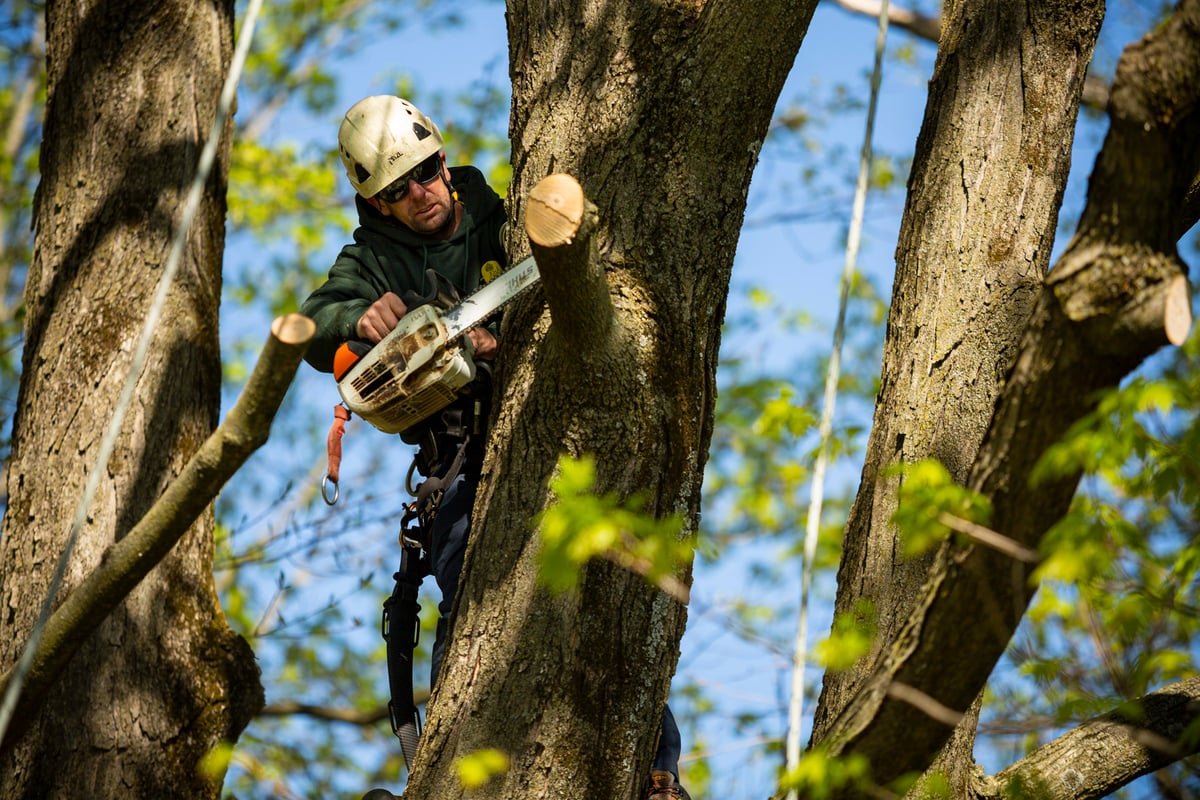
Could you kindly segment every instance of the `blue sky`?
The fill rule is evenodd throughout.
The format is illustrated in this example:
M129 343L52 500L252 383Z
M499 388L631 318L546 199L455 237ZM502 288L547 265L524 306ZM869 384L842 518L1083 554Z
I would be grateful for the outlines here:
M781 138L765 146L749 195L747 222L736 254L729 317L753 311L746 295L750 287L762 288L780 301L775 312L756 311L759 331L742 330L722 346L770 369L787 368L800 352L823 353L830 349L844 255L842 245L850 215L852 178L865 124L865 109L816 120L812 145ZM695 578L695 602L681 649L679 682L700 683L718 706L698 731L712 756L714 795L730 800L760 800L770 793L779 756L766 754L758 730L781 743L785 733L790 653L771 650L731 633L719 609L762 592L756 569L785 560L784 547L772 545L731 549L715 561L699 560ZM463 28L420 37L407 35L402 46L385 38L342 71L343 108L365 95L389 90L380 73L409 73L421 88L456 92L484 77L506 78L504 5L485 2L474 8ZM833 98L841 85L865 98L877 24L826 5L819 6L780 102L782 107L801 98ZM923 113L927 81L932 68L933 48L893 29L888 49L907 49L908 58L886 61L874 146L877 153L903 155L912 151ZM903 174L892 191L869 196L859 268L874 279L887 299L903 200ZM325 409L339 401L331 381L303 367L289 402L293 414L300 402ZM361 427L347 435L348 462L360 457L364 448L406 463L407 451ZM1078 200L1101 128L1081 133L1066 213ZM819 583L810 636L819 638L828 633L831 575ZM331 143L336 133L336 118L326 126L306 120L285 130L288 138ZM373 620L390 578L357 595L364 617ZM764 724L753 732L739 733L728 715L749 710L764 715ZM869 407L840 404L837 424L869 424ZM312 451L298 456L319 472L324 456L324 430L313 433ZM853 465L831 475L830 492L854 486L858 470ZM795 313L817 322L803 334L776 325ZM801 180L805 167L833 164L813 185ZM373 492L392 494L392 488L360 485L349 488L350 497ZM320 575L307 575L298 564L296 577L327 592ZM760 224L769 217L797 213L798 220L787 224ZM271 454L263 453L248 468L270 470ZM793 598L769 598L774 605L797 605L798 588ZM820 671L811 667L809 682L818 686ZM341 243L330 245L330 263ZM361 635L375 635L370 621Z

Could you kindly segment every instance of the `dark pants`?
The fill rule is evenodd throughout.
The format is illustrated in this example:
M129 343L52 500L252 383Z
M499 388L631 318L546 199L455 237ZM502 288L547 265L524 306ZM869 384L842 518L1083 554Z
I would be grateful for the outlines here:
M430 552L431 570L442 593L442 599L438 607L440 614L432 654L431 686L436 683L450 626L450 616L468 541L471 514L479 479L478 472L468 471L458 477L446 491L432 526ZM658 748L653 763L653 770L667 770L679 776L678 762L681 752L681 735L670 709L665 707Z

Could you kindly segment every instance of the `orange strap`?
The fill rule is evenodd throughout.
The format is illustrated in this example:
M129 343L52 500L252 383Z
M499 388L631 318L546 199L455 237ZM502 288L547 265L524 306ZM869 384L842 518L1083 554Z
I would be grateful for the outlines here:
M327 438L327 444L328 466L325 480L334 485L334 493L332 501L326 495L326 502L331 504L337 500L337 487L342 456L341 439L344 434L345 424L350 418L350 411L344 406L339 404L334 407L334 419ZM324 481L322 489L324 494Z

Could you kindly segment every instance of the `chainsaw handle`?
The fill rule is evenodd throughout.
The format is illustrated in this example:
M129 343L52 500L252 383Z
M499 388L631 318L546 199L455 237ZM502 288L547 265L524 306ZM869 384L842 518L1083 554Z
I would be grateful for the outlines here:
M335 353L333 364L333 373L335 380L340 381L345 375L373 346L370 342L355 339L344 342Z

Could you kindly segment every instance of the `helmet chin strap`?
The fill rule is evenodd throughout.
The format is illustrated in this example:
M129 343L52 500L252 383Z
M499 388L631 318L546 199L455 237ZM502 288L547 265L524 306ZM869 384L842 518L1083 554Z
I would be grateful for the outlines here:
M456 224L457 218L457 211L456 206L460 204L459 197L457 191L451 182L446 177L445 167L443 167L442 179L449 192L452 200L451 213L437 233L439 235L445 233Z

